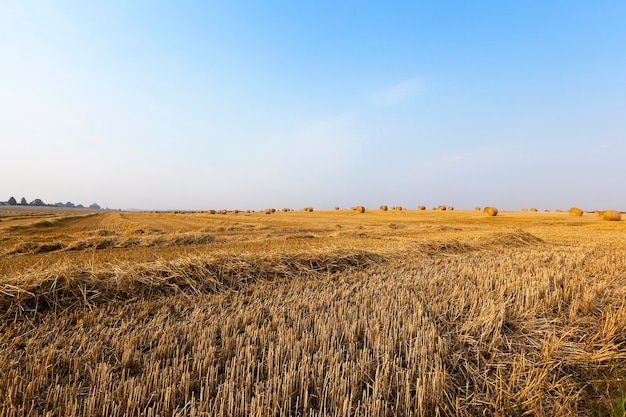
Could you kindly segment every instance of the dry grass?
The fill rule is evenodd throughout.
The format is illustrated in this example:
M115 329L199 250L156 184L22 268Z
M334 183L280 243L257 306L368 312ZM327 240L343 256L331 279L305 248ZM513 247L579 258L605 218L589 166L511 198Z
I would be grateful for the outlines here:
M0 416L44 415L339 416L480 416L484 415L585 416L623 415L626 386L626 225L622 222L601 223L591 216L578 219L554 215L544 219L504 211L489 221L473 211L456 210L448 214L407 212L397 216L372 210L362 215L333 211L224 214L104 214L39 226L46 217L18 218L2 217L0 251ZM113 240L113 247L68 249L84 239ZM16 246L35 247L56 242L64 248L50 251L12 251ZM140 245L124 247L125 239L137 239ZM211 238L201 243L192 240L202 235Z

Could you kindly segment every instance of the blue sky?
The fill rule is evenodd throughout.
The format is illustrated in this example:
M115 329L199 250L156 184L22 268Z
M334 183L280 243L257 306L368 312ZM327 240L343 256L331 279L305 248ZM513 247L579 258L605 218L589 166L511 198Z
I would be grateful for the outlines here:
M119 208L174 209L305 207L402 205L409 208L446 204L466 209L491 204L503 209L583 207L587 209L626 208L626 2L553 1L401 2L328 1L302 2L184 1L35 2L7 0L0 2L0 143L3 149L0 167L0 199L40 198L46 202L68 201Z

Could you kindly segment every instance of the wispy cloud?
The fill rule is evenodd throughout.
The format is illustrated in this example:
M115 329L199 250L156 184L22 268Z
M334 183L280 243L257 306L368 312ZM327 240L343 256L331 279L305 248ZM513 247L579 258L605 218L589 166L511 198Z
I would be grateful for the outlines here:
M389 86L370 95L370 100L373 105L380 107L386 107L396 105L423 91L424 85L422 81L416 80L411 80Z

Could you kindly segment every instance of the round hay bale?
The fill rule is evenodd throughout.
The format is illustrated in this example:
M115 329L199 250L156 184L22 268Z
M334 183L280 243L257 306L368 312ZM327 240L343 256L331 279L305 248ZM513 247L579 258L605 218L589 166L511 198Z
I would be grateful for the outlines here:
M603 211L599 212L598 216L599 220L608 221L620 221L621 219L621 214L619 211L613 210L605 210L607 211Z
M444 205L439 205L437 208L437 210L442 211L446 211L447 207Z
M275 209L271 208L266 208L265 211L266 216L267 214L271 214L275 212Z
M396 206L398 207L395 207L395 211L402 211L403 209L404 208L400 206Z
M388 206L386 205L382 205L379 207L380 211L388 211Z
M555 212L560 213L564 212L560 209L556 209Z
M528 212L529 211L528 208L524 208L520 211L524 212Z
M340 208L339 206L335 206L334 209L335 210L337 211L341 209Z
M216 211L214 210L208 210L208 213L211 214L216 214Z
M568 210L569 215L577 217L579 217L583 215L583 210L580 210L582 209L575 207L573 207Z
M426 210L426 206L420 205L419 207L418 205L418 210L422 211Z
M363 206L357 206L352 209L358 213L364 213L365 211L365 207Z
M475 211L481 211L482 210L481 207L477 206L476 208L475 206Z
M538 212L538 209L536 208L532 208L531 207L530 212Z
M454 206L448 206L447 210L448 209L450 211L454 211L455 210Z
M493 217L493 216L497 216L498 212L498 209L494 207L488 206L486 207L485 207L483 211L485 215Z
M544 210L544 212L549 213L550 211L551 210L548 209Z

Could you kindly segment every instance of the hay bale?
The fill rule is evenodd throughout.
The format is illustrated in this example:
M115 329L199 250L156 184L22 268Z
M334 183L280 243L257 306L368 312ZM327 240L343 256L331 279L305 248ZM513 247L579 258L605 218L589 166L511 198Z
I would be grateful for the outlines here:
M426 206L420 205L419 207L418 205L418 210L422 211L426 210Z
M475 206L475 211L481 211L482 210L481 207L477 206L476 208Z
M404 208L400 206L396 206L398 207L395 207L395 211L402 211L403 209Z
M560 209L556 209L555 212L560 213L564 212Z
M441 211L445 211L447 208L447 206L445 205L439 205L437 208L437 210Z
M548 209L544 210L544 212L549 213L550 211L551 210Z
M352 209L358 213L364 213L365 211L365 207L363 206L356 206L352 208Z
M579 217L583 215L583 210L580 210L582 209L575 207L573 207L569 209L568 212L571 216Z
M388 206L386 205L382 205L379 207L380 211L388 211Z
M265 212L266 215L271 214L273 214L275 211L275 209L271 208L266 208L264 212Z
M335 210L337 211L341 209L340 208L339 206L335 206L334 209Z
M450 211L454 211L455 210L454 206L448 206L447 210L448 209Z
M498 212L498 209L494 207L490 206L486 206L483 211L485 215L493 217L493 216L497 216Z
M531 207L530 212L538 212L538 209L536 208L532 208Z
M598 216L599 220L608 221L620 221L621 219L621 214L619 211L613 210L605 210L607 211L603 211L599 212Z
M208 214L216 214L216 210L208 210Z

